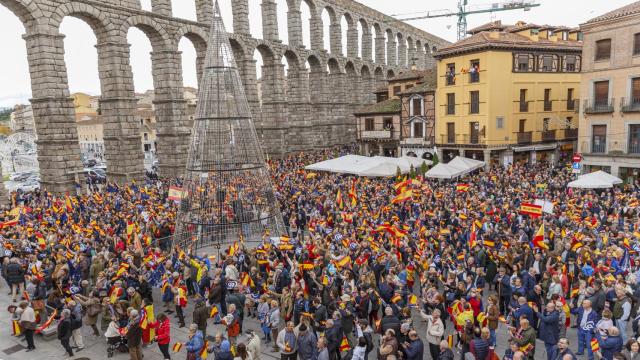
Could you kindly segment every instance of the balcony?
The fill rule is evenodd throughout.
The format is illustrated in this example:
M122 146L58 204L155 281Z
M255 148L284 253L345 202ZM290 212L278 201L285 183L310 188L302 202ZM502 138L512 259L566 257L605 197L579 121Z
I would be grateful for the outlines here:
M640 112L640 98L623 98L621 102L621 111L624 112Z
M455 85L455 75L446 75L446 85Z
M555 141L556 139L556 130L548 130L542 132L542 141Z
M584 100L584 112L588 114L608 113L612 113L614 110L613 99L596 99L592 100Z
M596 142L592 141L591 146L591 153L598 154L602 154L606 153L606 141L601 141L603 140Z
M528 106L528 101L520 101L519 106L519 111L522 112L527 112L529 111Z
M532 141L532 132L530 131L528 132L517 132L517 143L520 144L530 144Z
M393 134L393 130L375 130L371 131L362 131L361 134L361 139L390 139L394 138Z
M479 144L479 133L477 132L472 132L469 137L469 143L472 144ZM465 137L467 136L466 134Z
M425 145L423 146L433 145L433 140L425 138L426 137L407 137L409 138L404 138L401 142L402 144L409 145Z
M480 81L480 76L479 72L475 72L473 73L469 73L469 82L472 83L476 83Z
M578 130L577 128L575 129L565 129L565 139L568 140L573 140L577 139L578 135Z
M628 145L627 152L628 154L639 155L640 153L640 140L639 142L637 138L636 139L632 139L631 143Z

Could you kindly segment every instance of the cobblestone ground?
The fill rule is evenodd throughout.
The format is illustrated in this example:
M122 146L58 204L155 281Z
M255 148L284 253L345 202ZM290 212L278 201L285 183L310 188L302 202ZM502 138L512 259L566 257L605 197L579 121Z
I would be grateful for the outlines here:
M49 359L67 359L63 349L57 338L46 339L37 334L35 338L36 351L25 353L26 341L11 335L11 329L10 314L3 310L0 314L0 360ZM107 359L106 350L106 341L104 337L94 337L90 328L84 326L83 331L85 348L74 355L73 359ZM171 313L170 317L172 322L171 335L171 346L176 342L186 343L187 328L178 329L177 320ZM504 353L508 340L506 326L501 324L497 334L498 341L497 352L501 358ZM162 360L163 358L156 344L152 344L142 350L146 360ZM261 352L261 359L279 359L279 354L271 352L272 344L266 345L263 341ZM426 328L425 323L420 317L417 310L413 310L416 327L423 341ZM261 334L258 321L247 317L244 322L244 330L251 329L256 330L256 334ZM7 288L4 284L0 289L0 304L4 304L3 308L11 302ZM577 348L577 337L575 329L567 329L571 348L574 352ZM536 348L536 359L546 359L546 355L543 342L538 341ZM208 336L218 331L224 331L222 326L213 324L211 319L207 331ZM192 301L184 312L187 325L191 322L192 308ZM156 304L155 308L156 314L163 308L159 301L160 297L156 290L154 297ZM186 359L186 352L184 348L180 353L172 353L172 359ZM128 359L129 355L125 353L116 353L112 359ZM450 321L447 325L447 331L451 332L453 327ZM424 359L429 360L428 349L426 347ZM247 336L243 335L239 337L239 342L245 341ZM376 359L374 350L368 358ZM208 359L213 359L212 354ZM378 341L376 336L374 342Z

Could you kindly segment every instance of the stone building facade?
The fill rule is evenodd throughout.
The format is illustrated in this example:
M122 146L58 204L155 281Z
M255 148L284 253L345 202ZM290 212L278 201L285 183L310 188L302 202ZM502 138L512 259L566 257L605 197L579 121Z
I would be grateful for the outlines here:
M581 83L582 105L580 110L578 143L580 152L583 157L584 173L602 169L631 183L640 176L640 2L635 2L592 19L580 26L584 34L583 63Z
M60 24L66 16L80 18L91 26L97 38L98 66L101 88L100 111L104 119L105 154L110 180L122 182L143 177L143 157L139 133L140 123L135 121L136 104L127 33L132 26L147 34L153 49L151 56L155 91L154 105L157 117L157 150L160 172L162 176L179 176L184 168L190 131L182 80L181 55L177 45L183 37L190 39L196 48L198 70L204 62L213 8L212 0L183 0L196 2L197 21L173 18L171 0L152 0L152 11L143 11L139 0L0 0L0 6L5 6L19 18L25 27L25 40L31 78L32 100L38 142L42 187L54 192L73 191L75 177L81 165L73 102L70 97ZM352 0L304 0L311 8L311 50L302 45L301 0L287 0L289 44L283 44L278 34L275 0L262 0L263 39L252 38L249 31L248 0L233 0L233 32L230 36L235 57L256 121L258 134L266 151L275 156L292 151L324 147L354 141L352 114L358 104L372 100L364 96L388 77L408 67L408 59L414 59L420 68L433 66L432 50L448 44L445 40L401 22L388 22L389 17ZM261 105L257 99L255 59L251 56L258 49L264 61ZM325 8L330 14L331 50L324 51L321 13ZM348 53L343 55L340 18L348 18ZM368 36L358 39L357 22L365 24L364 29L375 29L375 40ZM288 61L288 92L283 91L284 74L283 57ZM386 52L389 62L382 64L373 61L373 53L380 60ZM309 71L302 65L306 61L311 65ZM362 57L357 57L361 45Z
M33 112L31 105L21 105L23 104L15 106L13 111L10 116L11 132L24 132L35 133L35 125L34 121Z

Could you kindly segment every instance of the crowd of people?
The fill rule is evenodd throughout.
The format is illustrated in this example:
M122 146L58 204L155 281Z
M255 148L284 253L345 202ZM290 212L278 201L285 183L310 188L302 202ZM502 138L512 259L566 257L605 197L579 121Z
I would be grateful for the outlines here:
M265 235L260 243L244 243L240 238L220 254L170 245L178 205L167 194L176 181L156 180L119 186L109 183L90 194L57 196L43 191L13 195L13 206L2 215L2 274L11 290L14 335L24 336L28 351L38 350L33 334L54 331L69 357L84 347L84 327L90 328L94 337L105 336L110 358L125 350L133 360L142 358L145 347L155 342L166 360L172 357L259 360L262 346L269 346L285 360L396 359L470 360L525 359L640 359L638 316L640 283L638 183L597 191L566 188L572 170L547 164L502 166L478 171L457 182L431 180L416 172L396 178L362 178L303 170L305 165L339 155L336 150L293 155L268 162L287 233ZM171 316L177 317L177 327L188 327L188 342L181 343L171 339ZM499 328L507 336L506 351L497 351ZM529 211L536 199L546 203L541 214ZM247 329L247 318L256 318L260 329ZM210 331L215 323L224 326L224 332ZM568 341L574 333L578 343Z

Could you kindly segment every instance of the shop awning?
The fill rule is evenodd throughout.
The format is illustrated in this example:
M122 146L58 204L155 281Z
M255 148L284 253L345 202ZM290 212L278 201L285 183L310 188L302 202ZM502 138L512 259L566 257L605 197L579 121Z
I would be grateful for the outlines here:
M534 145L518 147L514 147L513 150L515 152L539 151L552 150L557 148L557 143L553 143L555 144L546 144Z

